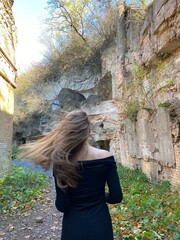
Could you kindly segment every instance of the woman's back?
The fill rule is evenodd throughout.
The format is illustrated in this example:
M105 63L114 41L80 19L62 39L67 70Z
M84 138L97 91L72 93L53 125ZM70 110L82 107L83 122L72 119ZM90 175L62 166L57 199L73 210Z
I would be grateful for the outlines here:
M108 177L109 172L113 167L114 169L114 159L112 156L106 158L95 160L79 161L80 169L80 177L77 188L73 189L70 189L69 193L71 197L71 208L81 209L85 209L87 207L92 207L100 203L104 202L105 198L105 187ZM118 191L116 195L119 195ZM116 184L116 182L113 183Z
M87 239L100 240L100 239L107 240L112 240L113 238L112 227L111 220L106 202L113 203L117 203L122 201L122 193L116 169L116 164L113 156L109 156L107 157L98 159L78 161L79 167L79 173L81 177L79 179L77 188L69 188L65 193L57 186L57 182L55 180L56 186L56 190L57 194L56 201L56 206L58 210L64 212L63 222L63 226L62 239L67 240L83 240ZM105 188L107 182L109 193L105 193Z

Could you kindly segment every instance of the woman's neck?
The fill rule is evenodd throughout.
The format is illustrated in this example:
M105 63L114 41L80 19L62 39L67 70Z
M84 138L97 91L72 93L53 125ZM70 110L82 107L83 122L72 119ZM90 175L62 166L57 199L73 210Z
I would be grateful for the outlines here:
M75 160L84 160L88 159L91 147L88 142L85 142L81 149L80 150L76 155L75 157L74 155Z

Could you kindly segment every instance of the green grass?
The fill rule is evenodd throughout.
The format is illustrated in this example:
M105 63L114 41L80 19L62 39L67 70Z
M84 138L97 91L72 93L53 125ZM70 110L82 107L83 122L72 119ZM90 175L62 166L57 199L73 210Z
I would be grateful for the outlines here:
M11 155L13 161L15 159L18 158L18 154L22 152L22 150L20 148L13 144L12 147L12 157Z
M48 178L45 174L31 170L29 168L12 165L12 172L11 176L7 176L3 179L0 179L0 214L12 214L26 209L33 206L36 202L44 197L43 193L45 188L48 184Z
M131 239L135 240L137 239L154 240L158 239L169 240L176 240L180 239L180 229L178 224L180 223L180 201L178 192L171 191L169 182L163 182L158 185L154 185L150 183L146 177L141 171L137 170L132 170L125 168L121 166L118 166L118 171L123 191L124 197L122 204L113 205L109 205L111 213L113 224L114 229L115 239L118 240L123 236L123 239Z

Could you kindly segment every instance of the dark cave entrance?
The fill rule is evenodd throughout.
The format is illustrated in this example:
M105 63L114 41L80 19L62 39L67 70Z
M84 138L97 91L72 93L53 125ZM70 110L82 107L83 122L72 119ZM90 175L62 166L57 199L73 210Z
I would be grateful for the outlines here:
M110 140L98 140L100 141L96 141L96 147L100 149L108 150L109 152L110 146Z

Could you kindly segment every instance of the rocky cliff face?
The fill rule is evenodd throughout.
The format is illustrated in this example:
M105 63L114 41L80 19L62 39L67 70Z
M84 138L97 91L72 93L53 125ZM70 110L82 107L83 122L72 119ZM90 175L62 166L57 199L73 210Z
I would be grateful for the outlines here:
M123 165L133 168L139 168L143 170L153 183L157 183L159 179L168 179L173 185L178 185L180 181L180 175L179 164L180 160L179 121L180 117L179 113L180 103L180 53L179 13L180 9L176 0L174 1L155 1L148 10L144 21L139 29L136 21L130 22L126 31L126 37L127 41L124 65L121 64L121 70L119 74L122 81L119 90L120 95L119 99L120 103L124 99L128 102L131 98L126 96L130 91L126 89L131 86L126 84L126 88L123 88L124 82L134 84L134 96L137 97L130 100L138 99L142 104L136 109L136 117L129 119L132 115L129 114L126 118L119 122L120 126L115 131L113 140L114 150ZM143 68L136 68L136 77L132 79L131 69L133 72L133 64L139 60L142 64ZM131 18L131 11L127 10L126 24ZM131 105L126 105L132 112L136 106L130 101ZM134 46L131 36L134 36L135 45ZM139 81L138 85L132 81ZM133 29L137 32L133 35ZM123 34L121 29L119 34ZM119 146L117 149L117 141ZM124 89L128 91L123 92Z
M80 108L88 113L92 124L92 139L95 145L109 150L115 155L116 159L124 165L133 168L140 168L149 177L152 182L156 183L161 179L166 179L175 185L180 184L180 125L179 121L180 117L180 75L179 71L180 63L180 45L179 6L177 0L167 0L157 1L155 0L146 13L141 9L119 5L119 16L117 19L117 35L115 40L111 42L107 48L101 51L100 57L83 67L72 68L61 77L58 82L50 83L45 88L43 93L52 104L51 110L54 115L64 110L69 110ZM40 120L39 129L47 133L48 127L40 128L42 125ZM53 126L57 124L57 120L52 123ZM69 93L64 95L64 92Z

